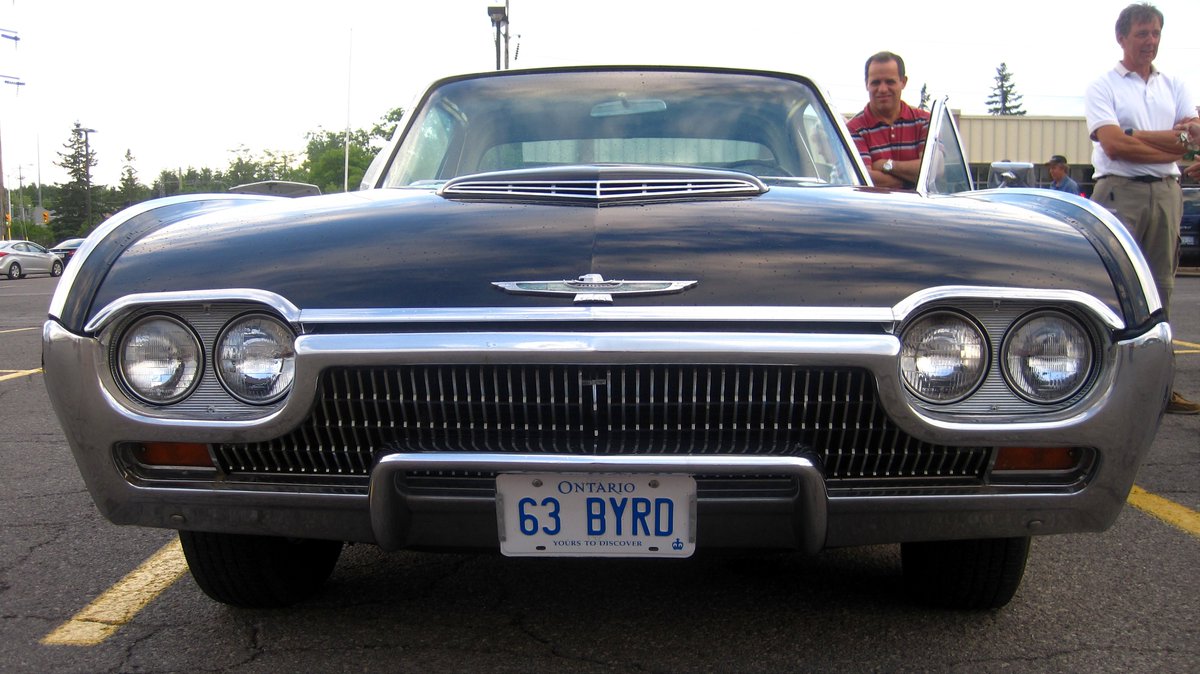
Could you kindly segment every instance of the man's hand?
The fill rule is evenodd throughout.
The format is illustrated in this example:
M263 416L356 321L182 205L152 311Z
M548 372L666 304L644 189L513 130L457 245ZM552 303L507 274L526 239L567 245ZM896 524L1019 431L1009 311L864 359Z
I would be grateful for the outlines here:
M1185 131L1188 135L1188 143L1193 146L1200 146L1200 122L1193 119L1178 124L1173 128L1177 131Z

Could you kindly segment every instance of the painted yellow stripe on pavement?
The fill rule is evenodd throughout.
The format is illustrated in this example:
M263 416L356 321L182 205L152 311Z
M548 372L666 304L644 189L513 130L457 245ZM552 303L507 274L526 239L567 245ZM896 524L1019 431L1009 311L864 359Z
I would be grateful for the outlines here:
M28 331L35 330L39 330L42 328L34 327L28 327L24 328L19 328L3 330L0 330L0 334L6 334L16 332Z
M31 375L37 374L42 372L41 367L36 369L28 370L0 370L0 381L5 381Z
M136 614L181 577L188 570L178 538L165 546L69 620L42 639L42 645L92 646L101 643L134 618Z
M1189 348L1200 349L1200 344L1189 342L1183 341L1177 339L1172 341L1176 345L1181 345Z
M1194 536L1200 537L1200 513L1170 500L1146 491L1135 485L1132 489L1128 498L1128 503L1145 512Z

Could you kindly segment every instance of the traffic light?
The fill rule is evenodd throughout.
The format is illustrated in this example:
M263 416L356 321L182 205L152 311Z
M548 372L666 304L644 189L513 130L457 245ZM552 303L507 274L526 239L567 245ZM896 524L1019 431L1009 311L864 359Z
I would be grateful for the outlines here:
M48 224L50 221L50 215L48 211L43 211L42 215L44 224Z
M5 213L5 221L7 224L11 224L12 220L11 213Z

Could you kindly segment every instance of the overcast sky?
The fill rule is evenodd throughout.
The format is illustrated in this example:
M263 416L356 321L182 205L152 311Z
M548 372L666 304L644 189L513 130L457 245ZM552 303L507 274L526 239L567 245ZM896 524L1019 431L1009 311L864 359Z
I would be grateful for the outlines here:
M62 183L66 174L55 165L76 121L96 130L90 141L97 155L96 183L116 185L127 149L142 182L151 183L161 170L192 167L225 170L238 148L300 153L308 131L369 127L392 107L407 105L422 86L440 75L494 69L495 53L487 7L504 0L287 0L210 0L200 3L159 0L0 0L0 29L17 32L20 42L0 38L0 74L21 79L25 86L0 85L0 129L6 186L17 187L19 170L26 182ZM792 0L587 0L510 0L510 62L513 68L592 63L691 64L745 66L802 73L815 78L842 112L864 106L863 63L869 54L886 48L905 57L910 79L904 98L915 103L923 84L966 114L983 114L998 64L1006 62L1029 115L1080 116L1085 85L1121 58L1112 25L1127 0L971 2L932 0L904 3L861 0L851 3ZM1200 95L1200 0L1159 0L1166 19L1157 66L1184 79L1195 98Z

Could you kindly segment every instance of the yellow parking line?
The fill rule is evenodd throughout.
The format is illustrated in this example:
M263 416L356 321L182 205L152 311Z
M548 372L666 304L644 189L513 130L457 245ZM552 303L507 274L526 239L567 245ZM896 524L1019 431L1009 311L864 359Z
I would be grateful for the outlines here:
M37 327L28 327L26 328L19 328L3 330L0 330L0 334L4 334L16 332L36 330L42 329Z
M1176 345L1181 345L1187 347L1196 349L1200 349L1200 344L1188 342L1176 339L1172 341Z
M1200 537L1200 513L1167 499L1148 492L1135 485L1132 489L1127 499L1128 503L1145 512L1194 536Z
M90 646L99 644L133 619L136 614L185 573L187 568L178 538L176 538L111 587L90 604L41 640L42 645L59 645Z
M40 367L36 369L28 370L0 370L0 381L5 381L31 375L37 374L43 371Z

